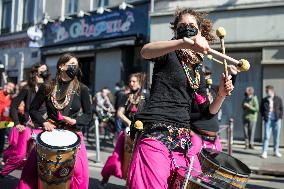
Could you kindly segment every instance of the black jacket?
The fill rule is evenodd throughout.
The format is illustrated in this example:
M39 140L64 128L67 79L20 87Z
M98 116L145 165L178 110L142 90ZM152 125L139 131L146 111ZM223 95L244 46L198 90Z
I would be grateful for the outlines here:
M273 105L274 109L273 110L275 113L276 119L282 119L283 115L283 106L281 98L277 96L274 96L273 101ZM268 97L266 97L262 99L261 104L260 111L262 116L265 121L269 120L268 119L269 111L269 102Z

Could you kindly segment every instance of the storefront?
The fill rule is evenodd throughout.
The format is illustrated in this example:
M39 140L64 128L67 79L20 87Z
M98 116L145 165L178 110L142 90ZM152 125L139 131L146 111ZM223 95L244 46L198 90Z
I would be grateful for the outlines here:
M140 50L143 44L147 43L149 34L148 30L149 26L149 18L148 13L149 5L145 2L134 4L134 8L126 8L124 11L114 7L111 12L106 12L103 14L92 13L81 18L76 17L62 22L49 23L45 28L44 40L45 42L42 48L42 58L50 67L53 74L56 72L56 65L58 58L61 54L69 52L75 54L79 59L83 74L82 80L90 89L93 93L106 86L113 90L115 83L122 80L126 81L129 74L138 71L144 71L148 72L148 65L140 57Z

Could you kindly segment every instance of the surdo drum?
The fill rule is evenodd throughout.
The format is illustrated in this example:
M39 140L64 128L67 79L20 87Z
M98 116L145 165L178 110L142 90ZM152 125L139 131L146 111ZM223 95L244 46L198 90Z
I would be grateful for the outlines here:
M66 130L58 130L56 129L50 132L46 131L41 133L37 136L37 166L39 179L38 184L39 189L69 189L70 187L71 176L73 175L73 171L77 152L78 152L80 144L80 139L79 135L73 132Z
M184 167L180 167L177 170L172 189L173 188L176 189L222 189L240 189L245 188L247 182L252 171L243 163L239 160L227 154L211 149L202 149L197 160L196 158L194 161L199 161L203 172L199 172L193 169L189 172L189 168Z
M222 186L222 188L245 188L247 182L251 173L251 171L244 163L237 159L225 153L210 149L202 149L202 150L199 154L199 160L201 165L202 171L205 175L213 179L218 181L218 185Z

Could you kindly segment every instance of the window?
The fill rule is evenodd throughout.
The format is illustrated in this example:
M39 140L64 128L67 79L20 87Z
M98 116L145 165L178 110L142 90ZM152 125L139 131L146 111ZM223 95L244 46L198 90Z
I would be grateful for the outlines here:
M23 3L24 1L23 7L24 11L23 12L23 24L22 29L24 30L28 28L30 26L34 24L34 16L35 4L35 0L24 0Z
M104 7L109 5L109 0L98 0L98 7Z
M66 7L65 5L66 9L66 13L69 14L73 14L77 12L78 12L78 0L66 0Z
M2 26L1 31L2 35L4 33L9 33L10 31L11 25L12 9L12 0L3 0L2 3Z

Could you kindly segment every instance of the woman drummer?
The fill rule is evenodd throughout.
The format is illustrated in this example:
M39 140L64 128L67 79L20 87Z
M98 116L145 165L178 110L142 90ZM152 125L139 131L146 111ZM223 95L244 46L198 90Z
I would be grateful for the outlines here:
M45 131L51 131L56 128L59 129L65 129L75 131L80 135L81 141L80 148L76 156L74 171L71 181L71 189L88 189L89 178L88 163L86 150L82 134L80 130L84 127L88 125L91 120L92 115L91 108L91 104L89 96L88 88L78 80L77 76L80 71L78 64L78 60L73 54L63 54L59 59L57 63L57 71L55 80L54 80L39 88L39 89L30 107L30 115L34 123L41 125ZM23 170L18 188L21 189L32 189L37 188L37 175L36 152L34 149L31 154ZM44 102L46 104L47 112L47 119L44 119L37 111Z
M118 105L117 115L122 121L128 131L133 120L135 114L141 110L145 102L145 94L142 87L145 81L145 74L141 73L134 73L129 76L129 86L130 92L126 94L119 100ZM113 153L108 159L105 164L104 168L103 168L101 173L103 178L101 182L101 188L105 187L111 175L122 179L125 176L123 170L123 166L127 166L127 171L129 163L130 162L126 162L124 155L124 150L125 142L125 138L127 134L125 131L121 131L118 137L116 145Z
M141 49L141 55L147 59L151 59L156 63L153 72L153 80L151 88L150 97L147 101L142 111L135 115L137 120L143 121L144 133L138 142L137 146L133 155L128 176L128 186L133 189L152 188L158 189L167 188L171 188L171 181L177 168L181 166L189 167L190 163L190 159L193 155L190 139L190 120L191 104L193 100L198 102L199 108L204 116L209 118L215 115L220 108L225 98L233 89L231 75L227 78L223 75L220 82L218 94L214 101L210 104L206 97L206 85L204 76L201 70L201 64L202 60L199 53L206 54L209 47L208 43L215 39L212 35L212 23L207 19L205 19L205 14L188 9L178 9L172 24L172 28L175 34L174 40L166 41L160 41L147 44ZM187 43L186 37L192 37L194 45ZM195 155L194 159L198 159Z
M23 166L28 154L27 153L29 140L31 139L32 133L39 133L41 130L38 124L31 124L29 115L29 111L31 103L39 87L48 79L49 75L47 64L37 63L32 66L30 73L29 72L28 84L22 88L17 96L13 99L10 110L12 119L15 125L12 129L9 138L11 143L5 151L5 164L0 173L1 176L6 176L11 172ZM38 110L39 114L42 116L47 112L44 104ZM24 104L24 116L19 116L20 114L19 109L23 102Z
M191 119L191 132L190 134L191 138L191 142L195 149L196 155L204 148L209 149L213 149L217 151L222 151L222 147L220 139L218 134L219 128L218 116L216 115L209 119L203 116L199 109L197 103L192 103L191 111L190 115ZM206 85L207 97L211 104L218 94L219 86L212 83L211 74L211 70L205 66L204 73L206 81ZM238 71L238 69L233 65L228 65L228 70L232 77L232 81L233 85L234 85ZM198 161L195 161L195 168L198 167L197 169L200 170L200 165Z

